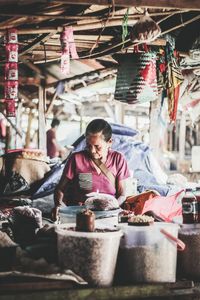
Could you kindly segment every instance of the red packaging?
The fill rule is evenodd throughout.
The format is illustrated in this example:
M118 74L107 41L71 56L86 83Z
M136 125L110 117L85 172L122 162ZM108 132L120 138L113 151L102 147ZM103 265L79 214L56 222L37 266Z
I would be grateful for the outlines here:
M6 61L9 62L18 62L18 45L16 44L6 44Z
M17 29L13 28L9 29L7 31L6 39L6 43L10 43L14 44L18 43Z
M5 101L6 105L6 116L9 117L14 117L16 116L15 105L15 100L11 99L8 99Z
M8 99L17 99L18 97L18 81L6 81L5 84L5 98Z
M71 57L74 59L78 59L79 57L76 50L76 47L74 39L73 31L73 27L71 26L69 27L65 27L63 31L60 35L60 39L61 43L62 52L70 51Z
M18 64L16 63L6 63L5 66L5 80L18 80Z

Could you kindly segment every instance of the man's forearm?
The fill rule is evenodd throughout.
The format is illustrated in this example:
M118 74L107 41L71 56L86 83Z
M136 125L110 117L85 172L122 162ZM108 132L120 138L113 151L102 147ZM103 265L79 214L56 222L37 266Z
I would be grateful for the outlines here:
M64 194L58 187L55 191L54 196L54 202L55 206L61 206L62 202L63 202Z
M126 196L122 195L119 197L118 196L118 200L117 198L119 205L120 206L125 202L126 198Z

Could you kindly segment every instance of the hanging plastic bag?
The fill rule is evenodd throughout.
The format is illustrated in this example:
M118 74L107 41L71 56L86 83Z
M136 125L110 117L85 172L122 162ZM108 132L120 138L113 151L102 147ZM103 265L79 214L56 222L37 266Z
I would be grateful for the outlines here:
M178 201L180 196L181 199L184 191L183 189L175 194L166 197L158 196L155 197L146 201L143 208L142 213L143 214L148 211L153 211L157 216L161 217L164 221L168 222L172 222L174 217L183 215L182 214L182 206L181 201Z
M158 24L147 14L146 14L140 18L137 23L133 26L132 31L130 37L133 42L141 42L145 43L146 42L150 42L154 40L161 34L161 30Z

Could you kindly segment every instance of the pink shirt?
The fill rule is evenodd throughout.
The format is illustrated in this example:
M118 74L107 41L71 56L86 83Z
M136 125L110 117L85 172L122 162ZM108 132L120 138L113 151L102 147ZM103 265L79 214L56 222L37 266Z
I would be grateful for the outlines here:
M92 192L97 192L97 189L100 193L104 193L112 195L116 197L116 189L109 180L102 172L99 175L88 155L87 151L83 150L83 151L73 153L69 160L67 162L63 174L67 179L71 181L70 193L66 193L66 200L68 205L74 205L79 203L77 202L84 202L87 198L86 194ZM105 164L108 169L112 172L116 179L116 182L128 178L130 175L128 168L127 163L123 155L117 151L109 150L106 163Z

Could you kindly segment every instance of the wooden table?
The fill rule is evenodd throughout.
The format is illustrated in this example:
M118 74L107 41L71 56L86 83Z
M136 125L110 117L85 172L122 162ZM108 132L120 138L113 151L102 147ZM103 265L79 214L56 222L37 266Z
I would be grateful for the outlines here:
M200 299L200 283L195 283L192 281L179 281L175 283L167 284L147 284L124 286L116 286L109 288L95 288L81 287L69 282L50 280L52 281L42 281L36 282L16 282L14 283L10 282L0 283L0 299L3 300L103 300L108 299L108 300L143 299L179 299L183 300Z

